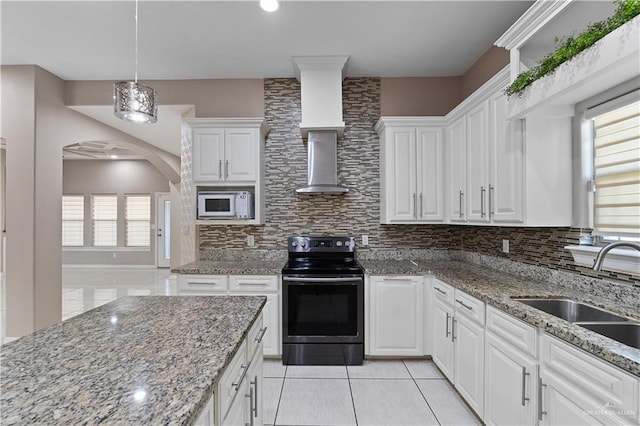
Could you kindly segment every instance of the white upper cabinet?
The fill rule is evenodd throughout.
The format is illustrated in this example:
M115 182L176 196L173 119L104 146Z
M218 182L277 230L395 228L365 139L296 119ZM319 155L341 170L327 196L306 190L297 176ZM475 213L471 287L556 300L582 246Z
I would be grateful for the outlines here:
M217 119L196 118L186 120L193 130L193 179L195 183L231 184L238 183L242 185L258 183L262 167L263 142L266 131L263 119L245 119L241 118Z
M467 211L468 215L467 220L470 222L489 222L488 206L489 178L489 100L483 102L472 110L466 115L467 125L467 153L468 157L467 166L467 198L468 202Z
M467 220L466 213L466 196L467 172L466 121L464 116L456 121L447 128L447 151L448 177L449 181L448 190L449 220L452 222L464 222Z
M382 117L376 126L381 138L381 223L435 223L444 221L443 190L444 185L443 172L443 148L442 127L433 120L424 120L409 118L388 118Z

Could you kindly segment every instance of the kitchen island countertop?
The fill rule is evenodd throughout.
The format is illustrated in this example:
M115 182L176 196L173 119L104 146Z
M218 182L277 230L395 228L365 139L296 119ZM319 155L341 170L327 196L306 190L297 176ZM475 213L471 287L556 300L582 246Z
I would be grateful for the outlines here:
M122 298L4 345L1 349L0 399L2 424L167 424L184 425L193 424L212 393L219 379L264 306L266 298L258 296L143 296Z
M583 291L543 281L502 272L498 270L468 262L449 260L423 260L358 259L368 275L398 275L409 274L420 275L429 274L497 308L568 342L633 374L640 376L640 350L617 342L579 326L521 303L512 299L519 297L564 297L591 304L631 318L640 322L640 312L619 300L591 295ZM640 297L640 288L630 286L626 297L636 300Z

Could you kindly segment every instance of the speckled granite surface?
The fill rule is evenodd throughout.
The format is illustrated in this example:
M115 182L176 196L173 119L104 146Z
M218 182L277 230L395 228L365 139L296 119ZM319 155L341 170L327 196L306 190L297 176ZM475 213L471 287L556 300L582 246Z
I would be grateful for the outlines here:
M632 304L640 298L640 293L636 287L624 296L635 299L630 301L590 294L582 289L578 289L506 273L480 265L460 261L442 260L417 260L359 259L359 263L363 266L368 274L381 275L420 274L431 274L437 278L489 304L542 329L595 355L633 374L640 376L640 350L624 345L581 327L513 300L512 297L566 297L595 305L640 321L640 311Z
M200 260L176 267L171 269L172 272L183 274L220 274L243 275L265 275L280 274L287 260L277 260L263 261L239 259L234 261L230 260Z
M49 424L118 424L141 425L145 424L186 425L193 423L204 406L219 378L264 305L266 298L254 296L217 296L213 297L167 296L145 296L120 299L2 346L1 351L0 400L2 425Z

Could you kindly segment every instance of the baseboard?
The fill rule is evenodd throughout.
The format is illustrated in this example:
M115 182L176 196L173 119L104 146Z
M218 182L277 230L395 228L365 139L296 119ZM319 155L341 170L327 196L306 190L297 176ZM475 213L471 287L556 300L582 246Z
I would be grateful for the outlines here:
M114 264L63 264L62 267L64 269L159 269L154 265L142 265L120 264L122 265Z

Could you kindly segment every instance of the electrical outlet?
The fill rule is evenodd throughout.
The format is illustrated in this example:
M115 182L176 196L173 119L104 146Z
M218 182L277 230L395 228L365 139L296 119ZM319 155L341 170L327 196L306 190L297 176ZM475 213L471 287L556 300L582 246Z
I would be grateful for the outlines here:
M502 251L505 253L509 253L509 240L507 239L503 239L502 242Z
M114 252L113 254L113 258L116 258L117 257L117 253Z
M252 247L255 245L255 239L254 235L247 235L247 246Z
M364 246L368 246L369 242L368 239L368 235L362 235L362 245Z

